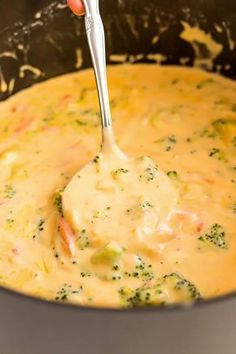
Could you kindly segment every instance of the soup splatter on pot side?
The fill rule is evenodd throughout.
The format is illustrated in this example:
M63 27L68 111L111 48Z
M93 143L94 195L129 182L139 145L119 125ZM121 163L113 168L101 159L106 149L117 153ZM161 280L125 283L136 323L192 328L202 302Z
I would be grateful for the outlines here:
M111 307L126 307L170 304L177 302L188 302L218 296L236 290L236 158L236 82L195 69L175 67L160 67L156 65L124 65L109 68L109 79L113 120L118 145L130 156L150 156L157 164L150 178L162 170L166 173L178 192L178 201L167 221L150 239L148 235L134 247L134 233L125 235L123 228L120 240L108 240L101 235L97 238L85 228L76 231L69 225L69 238L64 232L61 198L64 189L73 175L96 155L100 148L100 121L96 89L93 74L91 70L59 77L35 86L20 93L0 104L0 284L31 295L51 300L75 303L85 305ZM126 212L135 227L142 222L151 222L152 204L146 201ZM113 224L110 216L112 205L96 211L89 223L101 222ZM122 169L113 173L114 178L125 178L126 170ZM72 257L69 251L72 245L75 251Z

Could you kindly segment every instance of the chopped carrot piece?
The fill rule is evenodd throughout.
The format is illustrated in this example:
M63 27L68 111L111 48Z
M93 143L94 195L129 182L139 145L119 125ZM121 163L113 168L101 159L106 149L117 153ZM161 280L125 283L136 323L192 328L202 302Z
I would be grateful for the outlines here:
M191 222L195 222L199 220L199 217L194 213L190 211L184 210L175 210L173 213L173 215L177 215L180 219L187 219L191 221Z
M212 178L208 177L204 177L203 180L208 183L212 184L216 181Z
M62 107L66 105L70 102L73 97L73 96L69 94L65 94L67 95L62 96L59 102L59 107Z
M27 105L23 104L16 104L18 105L13 105L11 108L11 112L14 113L25 113L27 111L28 107Z
M201 220L197 225L197 231L198 233L202 232L204 225L204 224Z
M64 243L66 250L71 257L74 257L75 255L76 250L75 243L75 236L72 230L69 225L64 218L61 218L59 222L59 226L61 235L64 242Z
M14 133L19 133L25 130L27 130L25 129L29 127L28 126L32 123L33 119L34 118L29 117L31 118L28 117L28 118L22 120L18 126L16 127L14 131L16 132Z
M19 255L19 252L17 248L12 248L12 253L13 251L14 255Z

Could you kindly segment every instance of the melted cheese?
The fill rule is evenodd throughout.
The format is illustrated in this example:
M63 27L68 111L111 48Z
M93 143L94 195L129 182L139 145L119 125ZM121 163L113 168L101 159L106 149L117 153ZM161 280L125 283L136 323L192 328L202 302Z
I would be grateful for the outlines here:
M123 65L109 68L112 112L117 143L133 160L132 170L121 159L109 161L100 155L99 164L91 162L78 178L74 177L72 192L66 187L73 176L100 151L100 127L97 96L93 75L90 70L53 79L26 90L0 104L0 280L1 285L50 300L68 301L84 305L113 307L158 304L188 301L217 296L236 290L236 279L234 273L236 262L235 214L236 202L236 149L235 145L236 127L236 84L232 81L199 70L176 67L160 67L156 65ZM146 174L150 159L138 160L138 156L150 156L156 163L152 165L154 180L147 181ZM133 173L140 169L140 190L130 188ZM164 187L153 194L149 188L151 182ZM96 188L103 192L101 199L96 199ZM84 178L90 186L86 191L82 187ZM62 216L61 195L65 212ZM166 191L172 191L165 199ZM63 216L68 224L62 224ZM116 199L118 185L120 189Z

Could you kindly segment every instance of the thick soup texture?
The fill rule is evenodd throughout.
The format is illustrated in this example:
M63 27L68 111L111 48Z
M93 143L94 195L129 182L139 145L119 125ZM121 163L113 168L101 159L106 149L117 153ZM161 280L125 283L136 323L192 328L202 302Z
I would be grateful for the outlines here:
M115 307L125 307L157 305L196 301L225 294L236 290L236 126L236 83L227 79L195 69L176 67L160 67L156 65L124 65L109 68L108 72L114 128L118 146L131 157L150 156L154 164L146 158L140 160L145 168L139 179L143 186L156 182L163 170L170 182L162 184L162 199L167 185L174 189L178 197L166 219L157 227L154 221L156 199L150 194L150 200L140 199L139 203L129 206L129 198L121 198L128 206L124 217L129 226L126 231L123 221L119 222L112 208L118 203L90 203L99 206L97 210L92 210L89 201L84 211L89 217L83 220L83 228L77 227L63 213L62 194L69 181L85 164L93 159L93 173L99 172L99 153L101 141L100 120L96 89L93 74L91 70L59 77L35 86L20 93L0 104L0 284L28 294L46 299L92 306ZM125 165L110 171L109 184L105 179L96 187L106 193L111 193L110 180L114 179L123 185L130 175ZM84 201L86 197L86 190L80 195ZM78 204L79 192L74 199Z

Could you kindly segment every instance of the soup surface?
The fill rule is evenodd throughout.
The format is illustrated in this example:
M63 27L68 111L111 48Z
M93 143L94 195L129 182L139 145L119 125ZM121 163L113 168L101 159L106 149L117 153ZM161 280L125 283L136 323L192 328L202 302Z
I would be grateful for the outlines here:
M195 69L176 67L160 67L156 65L125 65L108 68L113 122L118 144L124 152L133 157L150 156L156 163L147 170L146 180L152 182L160 170L165 172L178 195L178 199L164 223L157 225L153 222L153 201L143 200L127 209L126 216L133 228L128 233L114 216L112 205L100 204L80 230L62 213L62 192L75 173L96 156L100 149L100 120L96 90L93 73L89 70L56 78L35 86L20 93L0 104L0 284L31 295L51 300L76 303L89 306L126 307L167 304L200 300L221 295L236 290L236 159L236 83L227 79ZM122 167L111 172L112 178L123 183L130 172ZM109 192L110 184L105 182L97 187ZM104 234L100 232L99 225L109 225ZM95 158L94 165L99 169L99 161ZM144 231L140 238L140 224Z

